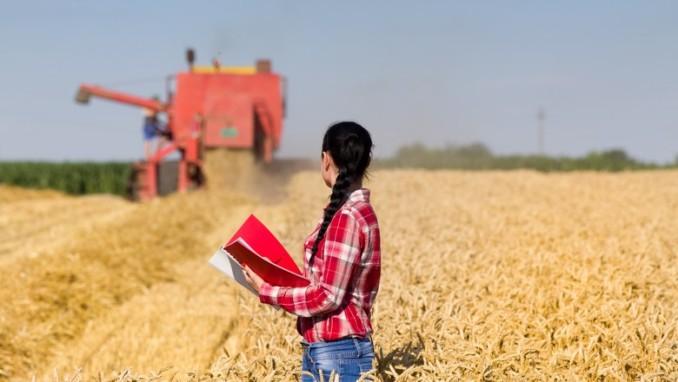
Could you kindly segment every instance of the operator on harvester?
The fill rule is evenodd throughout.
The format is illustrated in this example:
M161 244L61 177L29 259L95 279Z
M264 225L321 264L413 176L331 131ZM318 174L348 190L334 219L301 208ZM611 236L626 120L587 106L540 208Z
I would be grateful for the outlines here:
M143 109L144 117L143 126L144 148L145 157L148 161L153 154L151 145L153 140L158 136L156 151L160 150L167 141L168 143L171 139L171 133L167 127L167 125L159 120L157 111L148 109Z

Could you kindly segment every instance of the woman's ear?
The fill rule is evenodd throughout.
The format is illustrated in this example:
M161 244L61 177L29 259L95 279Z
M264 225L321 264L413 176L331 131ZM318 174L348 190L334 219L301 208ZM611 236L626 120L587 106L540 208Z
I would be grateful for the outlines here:
M327 172L333 166L333 162L328 152L323 152L322 158L323 170Z

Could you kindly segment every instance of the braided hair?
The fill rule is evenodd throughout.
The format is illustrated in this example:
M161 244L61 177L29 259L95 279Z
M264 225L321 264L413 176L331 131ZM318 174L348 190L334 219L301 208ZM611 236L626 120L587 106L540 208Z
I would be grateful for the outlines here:
M323 219L311 252L313 257L317 252L319 244L323 238L334 216L348 198L350 186L356 181L361 180L365 175L371 160L372 141L369 132L356 122L339 122L329 127L324 136L322 146L322 151L330 155L338 170L337 178L333 186L329 204L324 210Z

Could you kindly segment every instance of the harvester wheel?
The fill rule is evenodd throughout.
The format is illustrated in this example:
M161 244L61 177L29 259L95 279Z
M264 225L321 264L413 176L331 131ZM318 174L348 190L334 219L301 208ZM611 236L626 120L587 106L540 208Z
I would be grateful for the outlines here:
M164 196L174 192L178 190L179 165L179 161L163 161L158 164L158 168L157 189L159 196Z

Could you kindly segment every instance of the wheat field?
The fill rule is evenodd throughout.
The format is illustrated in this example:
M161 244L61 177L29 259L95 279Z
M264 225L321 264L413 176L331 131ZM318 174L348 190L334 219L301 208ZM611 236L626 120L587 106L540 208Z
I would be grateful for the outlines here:
M527 171L485 172L386 170L373 172L369 184L382 229L382 281L373 316L376 354L374 378L386 381L678 381L678 171L545 174ZM222 381L298 381L301 351L292 316L263 305L206 265L210 254L252 212L268 225L301 264L301 242L318 219L328 194L317 172L300 172L284 183L266 185L266 193L256 192L258 175L248 167L247 187L212 182L208 189L137 204L110 196L71 197L53 192L0 187L0 380L79 381L99 380L122 381L180 380ZM246 178L229 170L230 179Z

